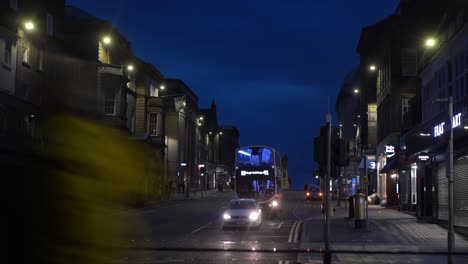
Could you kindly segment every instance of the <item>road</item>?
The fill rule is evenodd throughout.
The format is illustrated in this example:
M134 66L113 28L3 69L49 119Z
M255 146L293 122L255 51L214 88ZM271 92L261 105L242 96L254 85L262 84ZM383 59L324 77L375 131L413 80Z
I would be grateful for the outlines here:
M136 232L129 237L126 246L137 249L124 252L114 263L221 263L295 263L298 254L293 251L299 248L301 231L304 221L320 217L320 202L304 202L302 191L289 191L284 193L282 212L273 219L264 219L262 225L258 230L250 229L236 229L222 230L222 207L226 205L233 196L232 192L223 193L214 197L191 200L173 201L147 207L132 212L145 222L147 226L144 232ZM171 250L153 250L164 248ZM173 249L186 249L176 251Z

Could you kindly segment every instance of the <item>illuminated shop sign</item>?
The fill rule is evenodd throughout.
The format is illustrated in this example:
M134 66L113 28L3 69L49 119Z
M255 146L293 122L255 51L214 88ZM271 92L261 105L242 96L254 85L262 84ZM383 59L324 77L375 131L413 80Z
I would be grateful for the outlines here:
M434 127L434 137L438 137L442 135L443 135L444 131L445 122L443 122L435 126ZM461 113L458 113L452 117L452 129L457 127L461 125Z
M267 170L263 170L265 171L241 171L241 176L252 175L267 175L267 176L269 175L269 171Z
M384 151L386 155L387 158L390 158L394 156L395 154L395 147L391 145L385 145L385 151Z
M418 158L420 161L428 161L430 158L430 156L428 155L419 155Z
M372 169L376 169L376 162L374 161L369 161L369 167L367 168Z

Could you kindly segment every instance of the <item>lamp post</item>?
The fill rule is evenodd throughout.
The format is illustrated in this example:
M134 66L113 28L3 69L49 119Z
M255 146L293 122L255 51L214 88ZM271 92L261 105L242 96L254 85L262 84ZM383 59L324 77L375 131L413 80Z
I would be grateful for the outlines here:
M452 90L449 86L449 98L442 98L434 100L433 103L448 103L448 108L450 124L449 140L448 151L448 162L446 172L446 176L448 180L448 208L449 206L448 221L447 245L448 247L448 263L453 263L453 253L455 245L454 234L454 210L453 206L454 202L454 190L453 183L454 185L453 170L453 108L453 103Z

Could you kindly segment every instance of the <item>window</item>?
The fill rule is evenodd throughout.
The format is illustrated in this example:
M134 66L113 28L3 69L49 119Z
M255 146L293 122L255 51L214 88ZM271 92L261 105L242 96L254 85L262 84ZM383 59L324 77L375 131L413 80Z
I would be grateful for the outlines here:
M39 71L43 71L44 69L44 51L42 47L40 50L39 48L38 57L38 69Z
M98 60L103 63L108 64L110 64L111 63L109 51L103 44L100 40L99 42L98 53Z
M4 56L3 60L6 65L11 65L12 46L12 41L9 39L5 39L5 43Z
M23 49L23 53L22 56L23 54L22 60L23 62L28 63L30 62L30 57L29 59L30 53L30 46L29 42L25 42L24 45Z
M158 97L158 89L156 89L154 84L152 82L150 85L150 96L153 97Z
M157 120L158 118L157 113L150 113L150 122L149 126L150 132L149 130L150 135L155 136L159 135L158 134L157 125Z
M409 110L409 103L410 99L406 98L402 98L401 101L401 115L403 128L407 128L409 125L409 118L407 117Z
M113 89L109 89L106 93L105 95L104 108L104 113L107 115L115 115L116 113L116 104L115 93Z
M51 14L47 13L46 18L46 31L49 36L53 36L53 16Z

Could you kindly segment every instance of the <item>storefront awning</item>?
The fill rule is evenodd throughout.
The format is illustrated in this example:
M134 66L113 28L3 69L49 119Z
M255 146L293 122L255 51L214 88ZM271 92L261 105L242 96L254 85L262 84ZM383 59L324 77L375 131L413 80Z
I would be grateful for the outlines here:
M396 170L400 168L400 164L401 165L398 157L391 159L380 171L379 173L386 173L391 170Z

